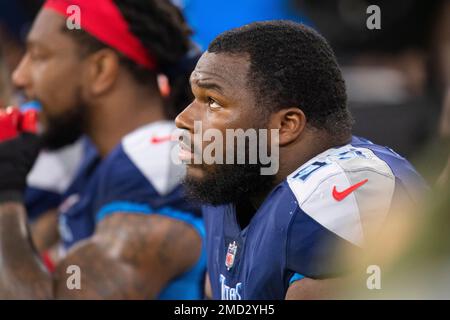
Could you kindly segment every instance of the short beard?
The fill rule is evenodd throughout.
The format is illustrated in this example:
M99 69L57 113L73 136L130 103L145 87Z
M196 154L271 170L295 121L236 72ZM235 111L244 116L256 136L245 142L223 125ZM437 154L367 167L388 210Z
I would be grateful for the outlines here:
M201 180L186 176L182 184L186 187L186 192L188 197L200 202L213 205L219 205L231 203L235 204L239 202L243 199L269 192L274 187L275 175L261 175L261 165L257 164L222 164L220 165L215 165L215 170L206 174L205 178Z
M48 117L46 129L42 135L43 147L50 150L56 150L69 145L77 141L83 133L85 118L86 105L81 101L81 97L77 94L78 100L76 104L71 110L67 111L62 115L54 117Z
M186 191L187 196L201 203L213 205L236 204L252 197L258 197L271 191L274 186L276 179L276 175L264 175L262 168L268 166L261 164L259 157L256 164L245 163L239 164L235 155L234 164L200 165L204 168L205 176L199 179L186 175L183 181ZM256 129L267 128L268 122L268 116L263 113L255 113L261 115L255 119L253 127ZM249 161L249 140L245 141L245 161ZM258 151L260 141L257 141L258 147Z

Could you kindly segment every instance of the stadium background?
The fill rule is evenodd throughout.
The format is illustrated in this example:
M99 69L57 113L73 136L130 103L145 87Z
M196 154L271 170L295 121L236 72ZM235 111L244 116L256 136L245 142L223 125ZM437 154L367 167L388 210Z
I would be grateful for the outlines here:
M194 32L193 39L202 50L220 32L252 21L274 19L289 19L307 24L317 29L327 38L336 52L345 77L349 99L349 105L355 120L354 133L370 139L379 144L389 146L412 161L432 186L442 173L449 161L448 142L450 134L450 99L445 97L450 95L450 0L438 0L429 2L414 0L382 1L344 0L331 1L319 0L234 0L222 1L200 0L173 0L183 11ZM10 74L20 60L24 47L24 40L31 23L42 2L38 0L0 0L0 108L12 104L19 105L25 102L23 96L10 86ZM430 207L429 211L436 213L425 234L441 230L445 235L447 228L433 229L437 225L448 226L450 220L448 188L444 187L430 202L441 204L438 212ZM368 30L366 26L367 6L377 4L381 9L381 30ZM448 249L449 237L444 236L439 242L446 242ZM425 236L425 241L437 242Z

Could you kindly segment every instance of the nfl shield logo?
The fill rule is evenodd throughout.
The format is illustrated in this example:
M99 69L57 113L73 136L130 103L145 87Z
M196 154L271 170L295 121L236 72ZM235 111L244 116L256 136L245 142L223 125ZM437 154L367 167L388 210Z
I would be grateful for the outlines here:
M225 264L227 268L227 270L229 270L233 267L237 250L237 246L235 241L232 242L234 243L230 243L228 247L227 253L225 261Z

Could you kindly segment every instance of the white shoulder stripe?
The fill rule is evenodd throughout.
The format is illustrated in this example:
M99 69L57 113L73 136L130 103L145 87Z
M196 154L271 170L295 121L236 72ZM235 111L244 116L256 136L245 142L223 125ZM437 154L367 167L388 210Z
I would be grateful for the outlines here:
M331 149L309 161L288 177L287 181L301 208L305 213L326 228L339 236L356 245L363 246L366 239L372 236L380 227L389 211L395 185L395 178L389 166L375 155L371 150L364 148L358 148L348 145L341 148Z
M171 141L170 137L176 128L173 121L160 121L140 128L124 137L122 141L123 150L129 158L149 181L161 196L169 193L179 184L185 173L184 165L174 164L171 159L171 151L178 143Z
M34 188L58 193L62 193L66 191L73 179L82 159L83 153L83 148L81 140L76 142L76 143L57 151L41 151L32 169L27 177L27 185Z

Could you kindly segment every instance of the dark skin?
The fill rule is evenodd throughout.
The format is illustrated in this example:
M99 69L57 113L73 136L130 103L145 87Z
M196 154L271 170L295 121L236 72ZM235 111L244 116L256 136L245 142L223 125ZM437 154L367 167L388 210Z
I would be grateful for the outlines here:
M157 215L148 216L118 212L100 222L93 237L77 243L58 264L54 274L50 276L35 252L26 229L26 212L21 204L11 202L0 205L0 231L5 236L0 237L0 247L3 253L0 262L2 273L0 280L0 299L145 299L156 298L169 281L195 264L199 257L201 243L199 235L191 228L179 221ZM71 265L78 265L81 271L81 290L69 290L66 283L68 278L67 269ZM197 254L185 254L194 250Z
M201 238L193 228L183 222L159 215L146 215L117 212L104 219L98 224L94 235L71 248L66 256L59 261L55 274L49 276L36 252L28 231L25 209L21 203L5 202L0 205L0 267L2 271L0 278L0 298L25 299L147 299L156 298L168 282L191 268L198 260L201 250ZM42 10L38 16L29 35L27 52L12 78L16 85L23 88L29 97L40 100L43 106L42 119L45 124L46 115L57 115L73 108L74 95L80 92L88 103L88 116L85 132L91 138L102 156L107 155L120 141L124 135L145 124L163 119L162 101L156 87L152 89L145 85L137 83L129 72L119 64L119 58L113 50L103 49L83 59L78 52L77 42L61 31L66 21L52 11ZM69 290L66 285L69 275L66 268L71 265L78 265L81 271L81 290Z
M48 211L44 213L33 223L30 226L33 242L37 250L42 253L51 248L59 242L59 235L57 227L58 223L58 214L57 209L53 209Z
M247 76L250 66L249 57L243 54L210 53L206 51L201 58L191 76L191 86L195 99L176 119L177 127L187 130L192 137L194 130L194 121L201 121L203 132L210 128L219 129L225 138L225 129L236 128L241 128L245 130L249 128L260 128L261 121L258 117L258 108L262 107L256 105L255 92L248 85ZM269 115L265 129L279 129L279 170L275 177L274 186L282 181L292 172L314 156L336 145L347 143L351 139L350 135L344 141L335 141L325 132L307 125L307 118L299 106L288 106ZM335 279L325 280L317 280L305 278L290 286L286 295L286 299L311 299L330 298L336 290L340 281ZM186 173L193 178L201 180L213 170L215 165L202 165L188 164ZM254 196L249 200L253 205L257 209L268 194L269 189L266 193Z

